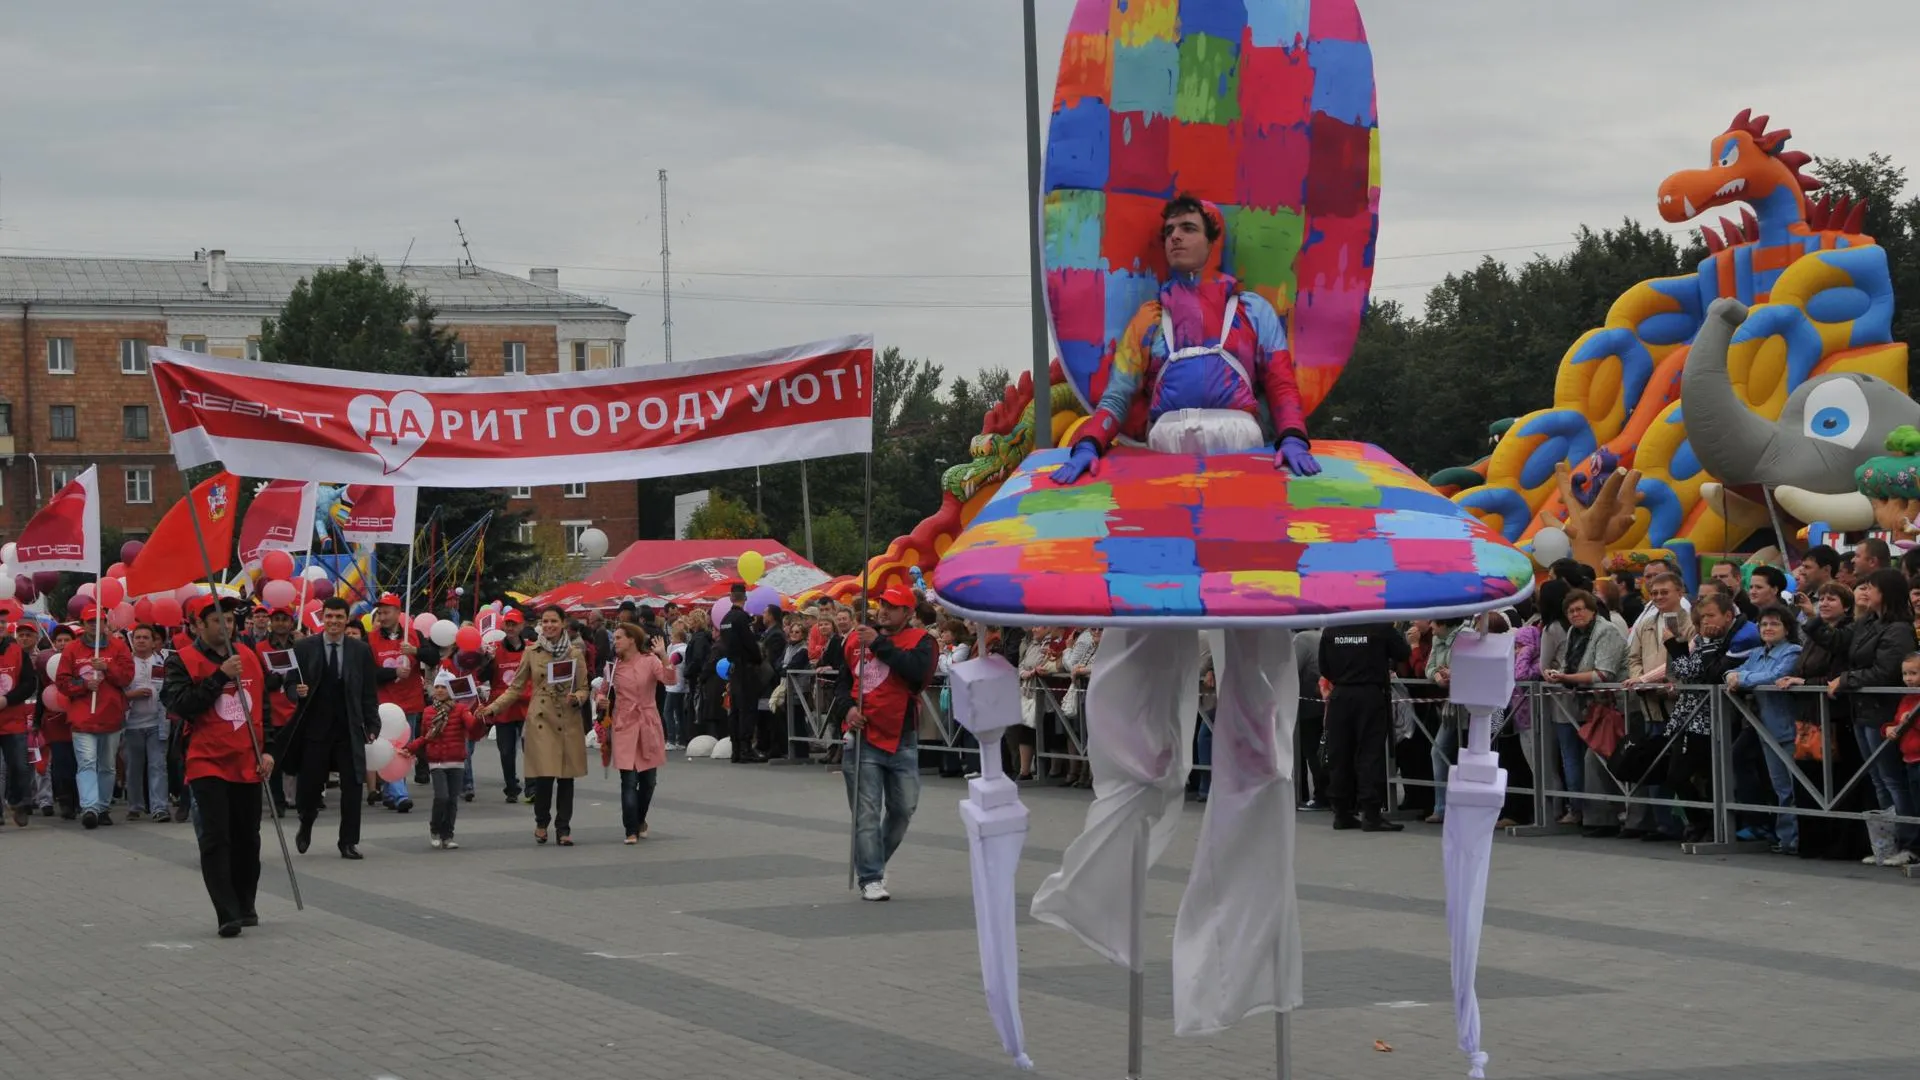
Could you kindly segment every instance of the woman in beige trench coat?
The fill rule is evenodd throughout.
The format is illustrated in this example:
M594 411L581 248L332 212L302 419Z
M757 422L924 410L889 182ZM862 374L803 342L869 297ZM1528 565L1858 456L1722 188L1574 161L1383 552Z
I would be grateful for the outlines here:
M573 846L570 830L575 778L587 774L586 727L583 711L592 677L584 650L568 640L565 613L558 607L548 607L540 613L537 638L530 644L511 685L482 712L489 717L524 698L529 704L523 737L524 774L534 797L536 843L547 843L549 821L556 827L559 846ZM572 676L556 681L549 679L550 664L572 661Z

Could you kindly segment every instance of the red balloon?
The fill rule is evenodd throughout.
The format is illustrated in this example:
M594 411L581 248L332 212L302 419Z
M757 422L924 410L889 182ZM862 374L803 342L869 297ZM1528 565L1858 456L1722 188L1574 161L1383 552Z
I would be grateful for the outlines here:
M310 582L309 595L315 598L322 600L332 597L335 593L335 587L332 581L328 579L321 579Z
M123 561L114 563L108 570L105 576L112 578L119 578L124 579L127 568L127 563Z
M294 572L294 559L289 553L276 549L269 549L261 554L261 572L269 580L286 580L292 577Z
M160 625L170 627L182 625L183 613L180 601L170 596L159 596L151 600L151 609L152 621Z
M15 579L15 598L21 603L25 604L34 602L39 595L39 591L31 577L26 575L21 575Z
M152 623L154 614L154 600L143 598L136 601L133 606L135 620L139 623Z
M270 607L287 607L297 602L298 592L293 583L283 579L275 579L267 582L262 586L260 594L262 600Z
M136 620L135 610L133 605L123 602L113 608L109 615L108 622L116 630L126 630L131 628Z
M48 709L56 713L65 712L69 705L68 701L55 686L48 685L43 692L42 699Z
M481 633L476 627L466 626L456 632L455 646L458 651L471 653L478 652L481 647Z
M145 545L141 540L127 540L123 545L120 551L120 559L123 564L129 564L134 561Z
M118 606L125 597L125 591L123 582L115 577L107 577L100 580L96 589L95 596L99 603L111 609Z

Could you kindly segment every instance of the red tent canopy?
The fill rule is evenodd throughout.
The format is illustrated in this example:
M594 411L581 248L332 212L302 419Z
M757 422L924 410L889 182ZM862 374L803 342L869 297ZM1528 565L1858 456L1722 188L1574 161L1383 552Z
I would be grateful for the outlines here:
M830 580L830 576L776 540L739 540L640 541L632 544L594 573L588 583L606 583L617 587L625 594L682 602L723 597L732 581L739 579L738 557L747 551L761 553L767 567L760 582L790 596Z

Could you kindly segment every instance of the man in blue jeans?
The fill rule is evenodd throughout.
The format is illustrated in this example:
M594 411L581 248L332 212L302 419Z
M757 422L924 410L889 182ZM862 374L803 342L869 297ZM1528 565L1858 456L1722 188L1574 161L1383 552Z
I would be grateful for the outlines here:
M889 900L885 879L886 865L904 838L919 795L917 724L920 694L936 671L935 640L921 629L907 625L917 602L911 590L897 584L881 594L877 626L863 621L847 636L846 663L854 673L854 706L846 713L846 744L843 766L855 828L854 862L863 901Z

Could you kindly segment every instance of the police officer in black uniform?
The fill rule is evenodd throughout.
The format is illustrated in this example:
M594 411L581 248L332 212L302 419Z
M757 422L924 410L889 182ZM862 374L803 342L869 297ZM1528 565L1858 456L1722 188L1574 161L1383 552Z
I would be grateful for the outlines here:
M1322 633L1319 646L1320 676L1332 685L1325 704L1327 766L1335 815L1332 828L1384 832L1399 831L1404 827L1383 817L1386 800L1386 750L1392 719L1390 683L1393 665L1409 661L1412 649L1405 636L1388 623L1329 628Z

